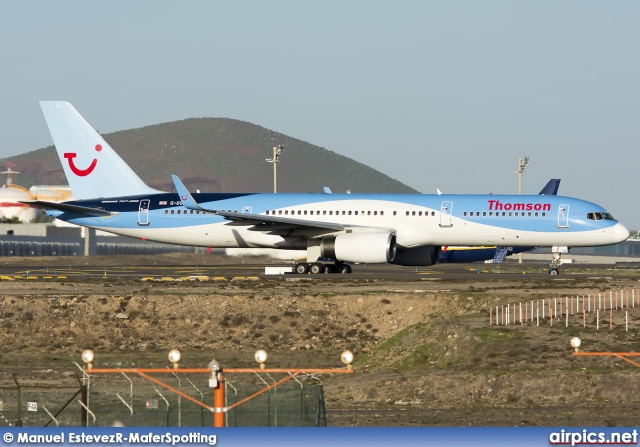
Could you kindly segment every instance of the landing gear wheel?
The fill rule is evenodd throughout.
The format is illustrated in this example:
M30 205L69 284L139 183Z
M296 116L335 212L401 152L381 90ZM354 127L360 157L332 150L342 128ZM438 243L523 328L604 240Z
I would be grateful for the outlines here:
M324 264L318 263L312 263L309 268L309 272L312 274L321 274L325 272L325 268Z
M305 263L300 263L295 266L295 272L299 274L305 274L309 272L309 266Z
M557 275L559 274L559 270L560 269L556 268L553 267L549 269L549 274L552 275Z
M324 273L327 274L329 274L336 273L336 269L334 265L327 265L323 266L325 267Z
M336 269L337 273L344 274L348 274L352 273L352 267L346 264L340 264L336 266Z

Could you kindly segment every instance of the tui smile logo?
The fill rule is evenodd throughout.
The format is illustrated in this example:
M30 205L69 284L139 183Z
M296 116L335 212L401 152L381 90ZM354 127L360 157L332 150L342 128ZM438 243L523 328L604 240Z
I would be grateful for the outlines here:
M94 158L89 167L85 169L81 169L75 166L74 159L77 155L76 153L64 153L64 158L68 159L69 166L73 173L78 176L83 177L91 174L95 168L97 164L97 159ZM102 150L102 146L98 143L95 147L95 151L99 152Z

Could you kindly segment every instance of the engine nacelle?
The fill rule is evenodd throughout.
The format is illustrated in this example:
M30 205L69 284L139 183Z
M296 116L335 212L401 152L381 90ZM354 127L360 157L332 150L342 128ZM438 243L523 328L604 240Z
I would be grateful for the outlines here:
M398 249L395 258L391 263L394 264L406 266L428 266L436 264L441 250L441 246L422 246L422 247Z
M359 232L355 233L340 234L334 238L327 238L322 240L321 247L322 256L346 262L367 263L386 263L390 262L394 259L396 252L396 238L395 234L387 232Z

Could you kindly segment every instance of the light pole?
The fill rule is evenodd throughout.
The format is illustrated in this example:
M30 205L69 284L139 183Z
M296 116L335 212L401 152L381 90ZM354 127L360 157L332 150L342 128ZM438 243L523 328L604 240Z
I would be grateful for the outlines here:
M274 186L274 193L278 192L277 191L277 164L279 161L279 157L284 150L284 145L279 145L275 147L273 147L273 158L269 159L266 159L266 161L273 164L274 174L273 172Z
M525 167L528 163L529 161L529 157L527 156L523 156L523 158L519 159L518 164L518 169L516 172L518 175L518 194L522 196L522 175L525 169ZM522 261L522 255L520 252L518 255L518 261L521 265Z
M525 167L528 163L529 161L529 157L525 156L523 157L525 158L519 159L518 165L518 169L516 173L518 174L518 194L521 195L522 193L522 175L525 169Z

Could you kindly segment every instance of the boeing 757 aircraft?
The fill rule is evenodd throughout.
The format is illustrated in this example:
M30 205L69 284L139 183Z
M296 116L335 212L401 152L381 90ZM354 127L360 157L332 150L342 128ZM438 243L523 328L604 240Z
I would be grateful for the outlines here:
M500 246L519 247L554 246L594 246L615 244L628 238L630 232L601 206L579 199L552 195L398 194L246 193L190 193L176 176L172 176L177 192L163 192L148 187L67 101L42 101L41 106L75 200L61 203L34 201L29 203L45 208L48 215L75 224L131 237L167 243L206 247L307 249L307 262L296 265L297 273L351 272L350 263L388 263L411 266L428 266L436 262L441 246ZM321 258L334 260L329 264L318 262Z

